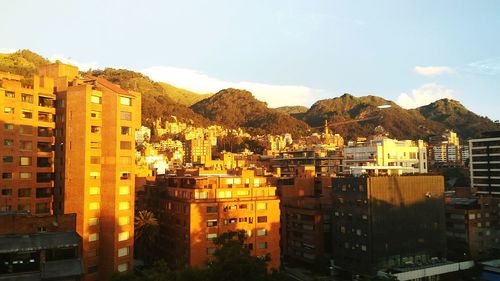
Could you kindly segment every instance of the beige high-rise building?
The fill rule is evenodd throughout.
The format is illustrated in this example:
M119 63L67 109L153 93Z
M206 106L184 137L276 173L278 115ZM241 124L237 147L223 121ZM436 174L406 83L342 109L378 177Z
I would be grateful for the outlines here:
M76 67L58 62L41 67L40 74L53 77L55 81L56 104L55 155L55 176L54 209L56 213L77 213L76 229L83 239L82 245L85 276L85 280L108 280L114 271L123 272L132 270L134 230L134 158L135 152L134 131L140 127L141 113L141 97L139 93L128 92L104 79L93 77L80 78Z

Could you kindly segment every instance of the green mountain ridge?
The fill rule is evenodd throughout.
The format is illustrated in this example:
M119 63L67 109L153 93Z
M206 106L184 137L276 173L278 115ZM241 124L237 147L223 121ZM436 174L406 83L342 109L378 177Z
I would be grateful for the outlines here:
M392 137L403 139L426 139L430 135L442 133L446 129L455 130L462 139L480 136L482 131L500 130L500 125L485 117L480 116L470 111L457 101L446 99L436 101L428 105L409 110L404 109L392 101L376 96L355 97L349 94L329 99L319 100L308 109L302 106L282 107L274 109L268 108L266 103L258 100L248 91L235 89L224 89L214 95L208 94L199 94L176 87L167 83L155 82L145 75L130 70L107 68L103 70L94 70L87 73L105 78L125 89L142 93L142 124L151 127L155 120L160 118L164 120L173 115L180 121L199 126L207 126L211 124L219 124L230 128L241 127L254 134L262 134L266 133L279 134L287 132L293 133L294 137L322 129L325 120L329 122L332 131L348 139L369 135L384 129ZM47 59L29 50L21 50L10 54L0 54L0 71L8 72L29 77L36 74L38 66L49 62ZM379 105L391 105L391 108L379 109Z
M185 89L179 88L167 83L163 82L158 82L165 90L168 97L175 102L186 106L190 106L204 99L208 98L214 94L199 94Z
M191 106L194 111L217 123L221 124L230 128L242 127L250 132L258 134L269 133L274 134L291 133L295 136L305 134L309 128L307 124L286 114L274 109L268 108L266 103L256 99L249 91L229 88L220 91L214 95Z

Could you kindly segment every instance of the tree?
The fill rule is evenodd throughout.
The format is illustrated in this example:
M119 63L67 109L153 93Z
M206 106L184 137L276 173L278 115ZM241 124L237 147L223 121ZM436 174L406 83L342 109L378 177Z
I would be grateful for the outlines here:
M139 212L135 218L135 234L136 250L137 256L143 259L146 264L151 264L156 256L155 245L157 241L159 233L159 227L158 222L153 213L146 210L139 211Z
M207 264L211 273L211 280L227 281L238 280L244 281L265 280L272 280L270 275L267 274L267 263L270 259L269 255L263 258L251 256L248 246L244 244L246 237L246 233L243 229L238 231L231 231L224 233L214 240L214 243L217 247L213 259L208 261Z

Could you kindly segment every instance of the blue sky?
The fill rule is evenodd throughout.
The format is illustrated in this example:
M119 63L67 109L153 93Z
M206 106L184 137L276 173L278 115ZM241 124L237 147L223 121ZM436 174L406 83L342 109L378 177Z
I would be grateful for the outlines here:
M55 1L2 1L2 14L0 21L0 53L26 47L52 59L59 59L77 64L82 68L123 67L143 72L155 79L200 92L214 92L225 87L248 88L260 99L272 106L301 104L309 106L317 100L335 97L347 92L357 96L372 94L393 100L406 107L415 107L442 97L450 97L458 100L475 112L495 120L500 118L500 28L500 1L300 1L217 1Z

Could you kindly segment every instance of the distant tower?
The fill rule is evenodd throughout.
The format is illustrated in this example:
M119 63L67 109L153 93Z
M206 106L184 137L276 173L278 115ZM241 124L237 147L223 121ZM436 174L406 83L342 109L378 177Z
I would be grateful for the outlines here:
M329 134L328 124L328 120L326 119L325 118L324 128L324 132L325 136L328 136Z

